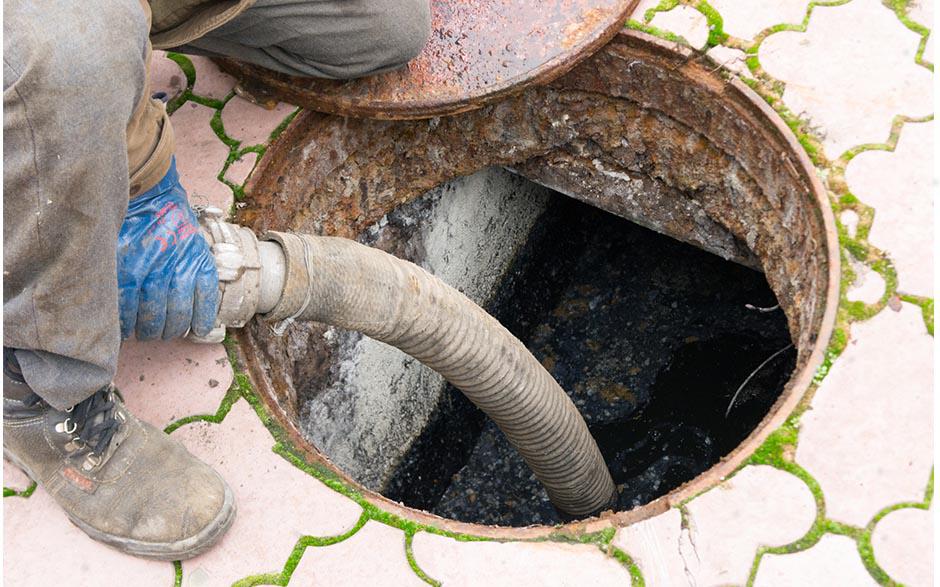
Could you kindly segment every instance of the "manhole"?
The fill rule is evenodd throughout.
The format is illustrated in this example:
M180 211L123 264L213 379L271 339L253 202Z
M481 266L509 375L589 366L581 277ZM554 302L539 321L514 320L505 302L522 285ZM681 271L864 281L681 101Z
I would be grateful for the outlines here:
M699 55L641 33L625 32L562 78L472 112L417 121L355 119L304 111L265 154L248 187L249 203L238 220L257 230L290 230L355 238L420 263L489 309L521 338L569 392L586 418L622 491L618 510L587 524L621 524L655 514L729 475L786 417L811 382L831 332L838 292L838 248L825 193L802 149L776 115L742 83L725 77ZM519 461L477 411L432 373L395 350L357 335L314 324L294 324L281 338L254 322L239 337L256 388L301 454L334 470L384 509L458 531L512 537L543 535L559 520ZM725 413L738 386L764 361L761 368Z

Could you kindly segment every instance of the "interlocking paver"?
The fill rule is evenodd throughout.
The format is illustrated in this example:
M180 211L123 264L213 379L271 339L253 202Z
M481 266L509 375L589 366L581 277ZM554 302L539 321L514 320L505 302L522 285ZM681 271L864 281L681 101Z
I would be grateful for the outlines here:
M872 535L872 544L876 561L892 579L910 587L925 587L933 585L933 538L932 513L927 510L912 508L898 509L888 514L878 522Z
M804 482L795 476L769 466L747 466L731 479L686 504L694 556L685 556L686 563L697 585L744 584L748 577L754 557L759 546L781 546L799 539L809 530L816 517L816 505L812 494Z
M215 414L233 379L233 373L224 348L221 344L198 344L186 341L165 341L143 342L129 340L122 343L115 383L122 392L130 411L146 421L162 429L172 422L183 417L199 414Z
M238 512L233 526L218 545L206 553L183 564L184 585L193 585L211 578L210 584L227 584L253 573L279 570L295 544L302 535L329 536L339 535L353 527L361 514L361 507L295 467L271 450L274 441L246 400L239 400L220 424L198 422L185 425L172 434L194 454L213 466L227 481L235 493Z
M248 152L243 155L232 163L226 171L225 178L229 181L237 185L242 185L248 177L256 164L258 158L258 154L254 152Z
M222 111L222 121L227 135L242 142L242 147L267 143L271 134L296 107L285 103L278 103L274 109L269 110L246 100L236 95L225 106Z
M904 501L920 501L932 466L932 364L933 338L927 334L919 307L903 303L900 312L884 310L867 322L853 324L851 342L831 369L813 398L812 407L802 418L802 428L796 458L819 482L826 498L827 517L864 527L883 506Z
M855 281L851 284L846 293L846 297L848 301L859 301L869 304L873 304L879 301L882 297L886 288L886 284L883 277L863 264L854 260L850 260L851 265L856 277Z
M723 28L726 33L742 39L751 39L767 27L785 23L792 24L798 24L803 20L809 0L711 0L710 4L721 14L723 21Z
M726 47L721 45L717 45L706 52L711 57L719 64L725 68L743 77L750 78L754 78L746 64L746 55L743 51Z
M413 551L418 565L426 573L449 587L487 585L492 587L527 585L555 586L595 585L599 586L630 585L630 575L626 568L614 559L606 556L595 546L544 542L537 543L521 542L500 543L496 542L461 542L448 538L420 531L414 536Z
M28 499L9 498L3 499L4 542L3 547L3 584L11 586L85 585L94 586L129 585L144 587L169 587L174 583L174 568L170 562L150 561L131 557L90 539L72 523L44 490L40 488Z
M351 537L337 544L320 547L307 547L288 584L294 586L321 585L359 587L369 585L385 585L426 587L425 583L414 573L408 563L405 552L405 534L400 530L374 521L370 521Z
M235 78L223 72L207 57L194 55L189 57L197 72L196 78L193 90L195 94L203 97L221 100L231 93L236 83Z
M166 92L168 99L171 100L181 94L186 87L187 83L185 75L176 62L168 58L164 51L154 51L152 55L150 74L150 93L162 92Z
M855 543L847 537L832 535L824 535L816 545L805 551L781 555L764 555L757 572L754 583L755 587L804 586L846 586L859 587L877 584L867 572L860 559Z
M704 47L708 38L708 24L705 16L693 8L685 5L680 5L666 12L657 12L650 24L654 27L671 32L684 38L692 46L696 48Z
M686 557L694 557L694 550L689 539L689 531L683 532L681 525L681 515L678 509L672 508L666 512L650 519L642 521L620 529L614 539L613 544L628 554L640 569L647 585L660 586L686 585L688 580Z
M217 174L221 171L229 153L229 147L224 144L211 128L210 122L216 110L191 102L185 102L172 116L173 127L176 134L176 159L182 185L187 191L191 205L212 205L227 211L231 206L233 197L231 189L217 179Z
M823 136L822 142L829 157L835 158L854 145L883 142L889 133L895 115L924 116L932 112L932 74L913 60L921 37L905 27L892 12L877 0L854 0L844 5L832 7L818 6L814 9L806 32L783 31L768 36L759 49L760 60L767 73L787 83L783 100L794 113L807 115Z
M895 151L865 151L853 158L846 169L846 180L852 192L865 203L875 208L875 216L868 239L871 244L887 252L893 262L898 274L898 288L907 293L933 297L933 216L934 198L937 187L933 177L933 141L935 122L904 124Z

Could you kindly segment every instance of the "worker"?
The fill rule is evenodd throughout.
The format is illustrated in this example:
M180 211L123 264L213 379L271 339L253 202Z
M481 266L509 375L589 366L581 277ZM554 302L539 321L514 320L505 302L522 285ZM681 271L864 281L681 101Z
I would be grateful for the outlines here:
M170 339L191 332L204 336L214 325L219 296L217 271L175 167L173 129L162 102L151 96L148 78L152 47L200 55L231 57L295 76L354 78L400 68L421 50L431 30L428 0L101 0L94 2L60 0L4 0L4 175L3 454L49 493L71 521L91 537L132 555L163 560L182 560L206 550L230 528L236 509L233 493L221 477L166 434L129 413L113 384L121 338Z

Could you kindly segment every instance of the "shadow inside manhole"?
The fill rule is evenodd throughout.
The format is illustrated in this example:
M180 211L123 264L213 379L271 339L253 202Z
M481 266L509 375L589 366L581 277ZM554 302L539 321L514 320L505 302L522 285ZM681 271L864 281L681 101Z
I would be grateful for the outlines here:
M762 418L781 392L794 366L795 352L785 353L757 373L740 392L728 417L724 415L734 393L760 363L791 342L782 311L762 312L746 307L771 307L777 303L762 274L651 231L616 216L492 169L423 197L395 211L365 233L363 241L393 251L459 283L534 353L572 398L598 442L620 492L620 510L645 504L700 474L739 444ZM409 372L422 369L408 360L391 361L379 385L374 346L355 334L337 335L332 353L348 362L348 370L335 369L305 386L299 397L304 433L354 475L388 497L407 505L461 521L515 526L563 522L540 484L494 423L455 389L437 378ZM414 431L407 450L383 450L386 460L361 455L347 456L351 437L341 438L325 428L345 431L362 439L373 434L376 423L389 418L394 398L416 391L407 409L393 419L397 427ZM495 215L524 206L542 211L524 228ZM475 273L498 268L479 260L500 258L500 250L516 251L488 281ZM435 223L446 225L449 241L466 243L468 247L434 247ZM358 399L362 394L383 397L387 389L393 393L373 412ZM499 198L494 186L503 185L502 203L466 202L473 197ZM489 189L473 189L482 181Z

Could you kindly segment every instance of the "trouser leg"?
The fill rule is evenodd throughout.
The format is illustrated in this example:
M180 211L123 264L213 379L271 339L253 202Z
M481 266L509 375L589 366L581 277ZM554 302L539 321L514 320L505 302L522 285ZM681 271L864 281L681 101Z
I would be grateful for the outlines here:
M232 57L291 75L348 79L379 73L401 67L421 51L430 33L430 10L428 0L258 0L254 5L234 19L204 36L176 50L195 54Z
M160 175L150 157L159 141L160 123L146 94L146 68L149 55L149 15L137 0L100 0L90 4L68 0L37 2L4 0L4 199L4 346L19 349L16 354L29 387L58 410L72 406L111 381L115 372L120 341L115 247L129 198L131 174ZM132 127L137 138L136 153L129 155L127 134Z

